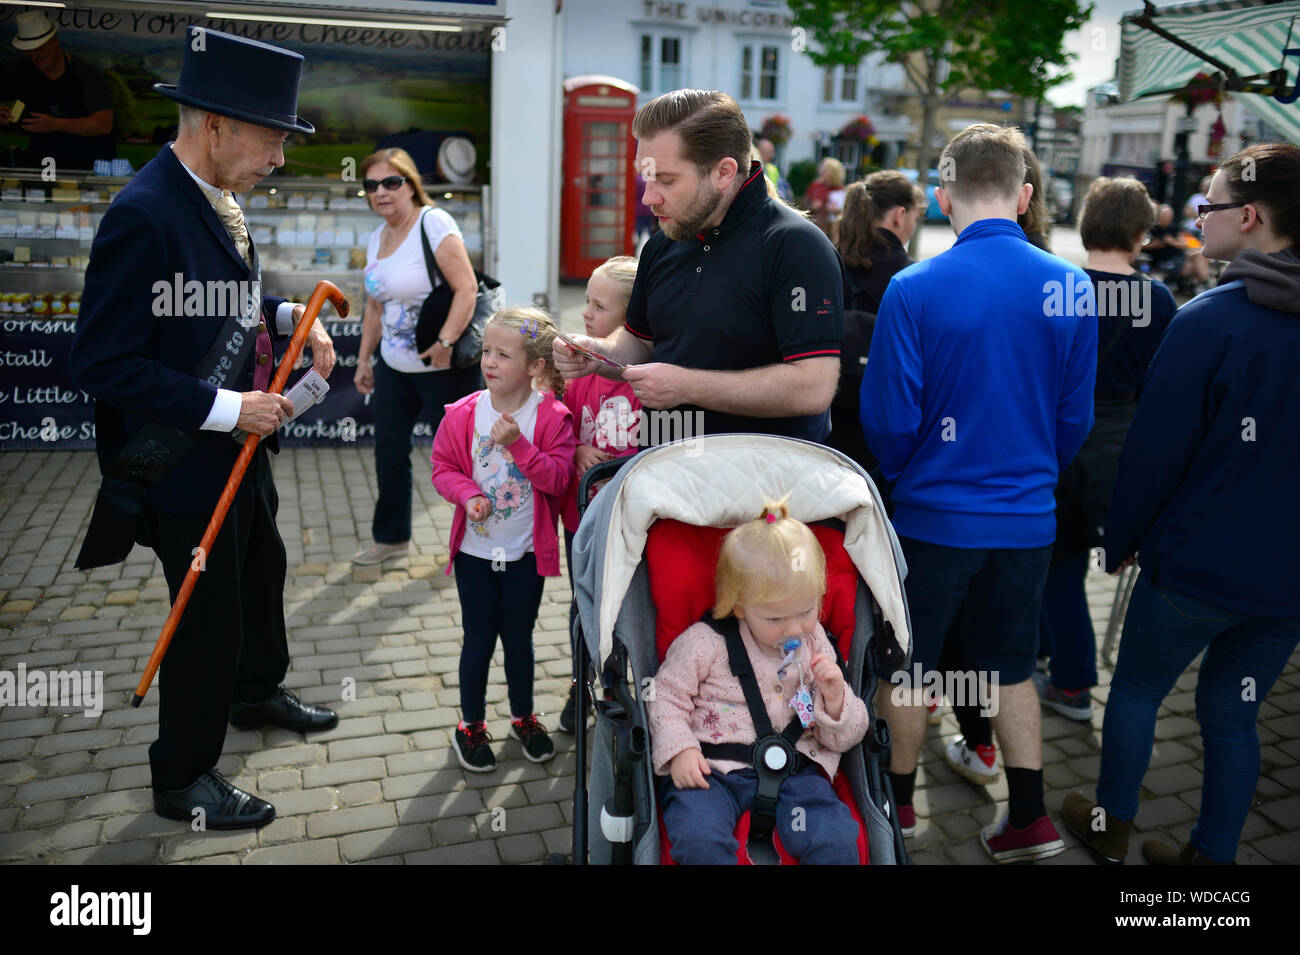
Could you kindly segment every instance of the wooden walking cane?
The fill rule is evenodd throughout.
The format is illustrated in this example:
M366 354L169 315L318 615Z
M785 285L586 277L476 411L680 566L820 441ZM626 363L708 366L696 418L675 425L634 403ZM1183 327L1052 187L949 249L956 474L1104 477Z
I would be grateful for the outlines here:
M138 709L161 664L198 580L203 561L210 552L253 456L262 437L249 432L199 545L199 559L188 571L132 699L132 706ZM316 286L295 329L286 352L268 389L269 394L280 394L301 353L307 336L327 298L333 303L339 316L346 317L349 311L348 301L337 287L328 281L320 281Z

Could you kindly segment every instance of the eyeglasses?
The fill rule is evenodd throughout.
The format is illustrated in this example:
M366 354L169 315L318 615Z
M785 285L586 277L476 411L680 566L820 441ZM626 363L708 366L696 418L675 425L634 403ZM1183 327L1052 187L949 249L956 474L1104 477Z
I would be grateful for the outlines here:
M368 179L363 179L362 184L364 191L368 194L372 194L381 186L388 191L395 191L408 181L405 176L392 175L379 180Z
M1197 205L1198 218L1202 218L1211 212L1232 209L1244 206L1248 203L1242 200L1238 202L1223 203L1201 204Z

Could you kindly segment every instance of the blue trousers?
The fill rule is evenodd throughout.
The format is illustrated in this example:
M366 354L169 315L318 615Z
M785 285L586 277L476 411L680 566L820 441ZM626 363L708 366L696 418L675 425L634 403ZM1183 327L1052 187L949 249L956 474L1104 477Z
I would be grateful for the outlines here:
M733 832L740 815L750 807L757 790L757 775L751 767L724 774L715 774L705 777L710 788L678 790L669 778L661 785L660 794L664 824L672 844L671 857L678 864L736 865L738 848ZM847 806L840 802L826 779L816 767L810 767L787 778L781 786L775 817L777 834L786 850L803 864L858 865L858 826Z
M1260 759L1257 719L1259 707L1300 641L1300 618L1280 619L1254 618L1211 606L1181 593L1152 586L1140 575L1133 591L1106 706L1097 797L1100 805L1117 819L1132 820L1139 810L1139 789L1150 760L1158 708L1190 662L1204 649L1196 692L1196 708L1204 745L1201 810L1190 841L1204 857L1217 862L1233 862L1258 779Z
M1042 608L1039 620L1040 640L1039 655L1051 656L1050 670L1052 683L1060 689L1071 690L1090 688L1097 685L1096 654L1096 639L1087 603L1085 581L1088 570L1089 551L1084 551L1055 565L1049 570L1043 594Z
M405 373L393 370L378 356L374 366L374 391L372 399L375 433L375 455L378 492L372 524L372 536L376 543L389 544L406 542L411 539L412 507L412 481L410 455L413 445L413 430L422 413L430 423L434 435L442 420L445 406L481 387L481 374L477 367L422 373Z
M527 553L519 561L503 562L503 569L494 570L492 561L459 552L454 559L456 583L461 605L464 636L459 670L462 717L467 723L485 720L487 680L498 636L503 646L505 671L512 716L523 717L533 713L534 647L533 632L543 593L544 578L537 573L535 554Z

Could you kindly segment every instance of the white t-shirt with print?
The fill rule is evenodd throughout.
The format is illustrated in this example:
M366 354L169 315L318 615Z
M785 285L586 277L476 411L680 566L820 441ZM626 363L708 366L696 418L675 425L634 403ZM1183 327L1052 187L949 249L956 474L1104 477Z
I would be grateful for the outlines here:
M516 561L533 550L533 489L531 483L518 468L508 450L494 443L490 435L492 427L503 416L492 407L489 391L483 390L476 401L471 448L473 479L491 504L491 513L483 523L468 521L461 551L486 560ZM521 409L511 413L523 437L532 442L542 392L533 391Z
M439 370L424 364L418 356L415 337L420 307L432 290L418 229L422 223L435 255L442 240L449 235L462 236L452 216L441 209L433 208L421 214L421 221L412 226L401 244L388 257L377 258L384 226L377 227L369 238L365 274L365 292L383 305L380 353L385 363L395 370L405 372L427 372Z

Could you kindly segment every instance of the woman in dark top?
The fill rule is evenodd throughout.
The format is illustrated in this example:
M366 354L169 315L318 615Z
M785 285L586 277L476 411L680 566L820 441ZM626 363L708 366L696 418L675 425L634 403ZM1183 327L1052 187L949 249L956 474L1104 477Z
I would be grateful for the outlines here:
M839 388L831 408L832 432L826 444L845 453L871 472L878 464L867 448L860 426L859 394L876 314L887 285L894 274L913 263L904 247L910 241L925 206L924 193L899 171L879 171L850 186L846 192L843 213L839 223L837 248L845 264L848 278L845 289L845 335Z
M1148 864L1231 864L1255 799L1261 764L1259 720L1261 706L1300 642L1300 498L1296 493L1296 448L1300 446L1300 254L1300 147L1261 142L1221 162L1200 209L1206 257L1228 263L1218 286L1181 307L1152 362L1122 455L1106 527L1106 571L1114 572L1138 559L1140 563L1106 704L1095 806L1082 792L1067 795L1061 812L1066 823L1104 863L1124 861L1151 756L1159 708L1193 659L1203 652L1194 693L1204 757L1197 820L1182 851L1160 841L1146 841L1141 852Z

